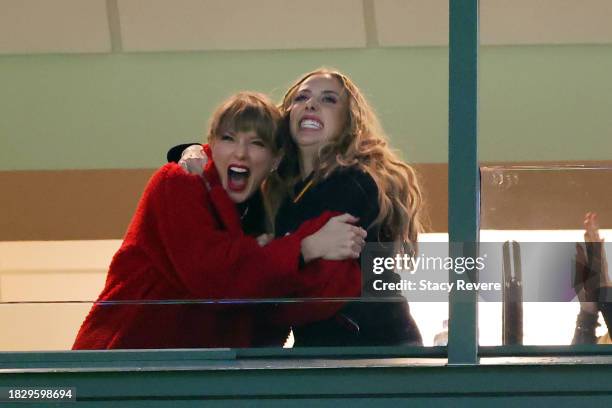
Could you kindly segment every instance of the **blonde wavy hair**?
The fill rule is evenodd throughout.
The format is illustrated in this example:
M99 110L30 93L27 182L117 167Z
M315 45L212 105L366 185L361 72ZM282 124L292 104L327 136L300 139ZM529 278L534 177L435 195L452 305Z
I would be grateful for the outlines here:
M366 171L374 180L378 188L379 215L372 225L380 224L384 239L398 240L404 243L416 243L418 234L423 231L423 199L415 170L400 159L397 153L390 148L385 134L374 111L358 88L346 75L334 70L321 68L304 75L292 85L286 93L280 106L283 117L280 129L285 155L278 172L279 180L284 186L286 192L290 192L300 177L298 148L291 138L289 127L289 119L290 109L297 90L304 81L315 75L329 75L338 80L348 95L348 112L347 121L343 131L320 147L314 166L314 182L324 179L336 170L343 167L354 166Z

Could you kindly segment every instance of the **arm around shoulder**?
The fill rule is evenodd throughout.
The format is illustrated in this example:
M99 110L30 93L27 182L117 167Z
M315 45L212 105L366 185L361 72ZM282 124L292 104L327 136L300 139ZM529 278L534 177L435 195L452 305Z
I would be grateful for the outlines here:
M255 239L239 231L229 232L215 210L209 194L200 177L186 174L175 164L168 164L155 174L148 186L144 199L148 200L154 222L154 232L158 236L173 273L177 275L182 284L198 298L257 298L283 296L289 291L298 267L301 237L297 235L283 241L283 247L275 246L259 247ZM232 202L227 197L223 216L238 217Z

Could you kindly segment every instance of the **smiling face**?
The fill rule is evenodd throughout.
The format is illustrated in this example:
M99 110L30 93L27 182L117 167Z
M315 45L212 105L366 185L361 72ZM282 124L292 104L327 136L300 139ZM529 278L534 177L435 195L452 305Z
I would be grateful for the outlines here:
M234 202L239 203L243 202L259 189L263 181L270 172L275 162L274 154L254 129L249 131L227 131L213 139L210 144L214 163L220 177L223 187Z
M348 97L340 81L330 74L316 74L303 81L297 89L291 101L289 123L292 138L300 150L303 158L313 156L319 148L327 141L340 135L346 125L348 116Z

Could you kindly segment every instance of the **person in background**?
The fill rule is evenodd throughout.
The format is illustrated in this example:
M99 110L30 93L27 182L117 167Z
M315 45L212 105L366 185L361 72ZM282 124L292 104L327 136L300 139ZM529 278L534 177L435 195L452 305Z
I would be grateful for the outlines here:
M358 220L348 214L334 216L326 213L304 223L290 235L270 241L265 235L265 214L259 187L278 162L279 142L276 138L280 112L264 95L244 92L231 97L217 109L212 118L208 134L208 144L202 147L208 159L202 177L187 174L176 163L170 163L157 170L148 183L120 248L112 259L104 289L79 330L72 349L202 348L221 347L282 346L290 329L286 326L271 330L267 311L249 300L286 297L302 285L318 296L342 296L358 289L357 275L340 271L307 271L305 267L317 259L340 261L357 257L362 248L365 231L351 224ZM285 310L285 319L306 321L324 318L334 314L341 305L330 303L315 310Z
M584 219L584 246L576 244L576 290L580 303L580 311L578 315L572 344L578 344L611 343L609 332L598 338L595 333L598 322L599 311L601 311L609 331L612 323L612 303L605 301L605 290L610 287L604 241L599 234L599 224L596 212L587 212Z

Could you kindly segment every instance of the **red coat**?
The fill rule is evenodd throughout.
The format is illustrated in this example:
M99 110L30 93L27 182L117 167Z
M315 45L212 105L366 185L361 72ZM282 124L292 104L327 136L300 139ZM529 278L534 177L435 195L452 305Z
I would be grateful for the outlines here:
M198 176L185 174L177 164L169 163L156 172L148 184L129 227L122 245L111 262L104 290L90 312L77 335L73 349L246 347L260 345L282 345L288 332L288 326L325 318L333 315L342 303L330 303L322 307L305 309L291 305L276 307L230 302L215 304L180 303L171 301L203 299L246 299L279 298L304 295L325 297L356 296L361 288L358 268L349 271L317 270L314 264L298 269L301 239L317 230L329 219L331 213L307 222L295 233L260 248L254 238L243 234L235 206L220 185L208 191Z

